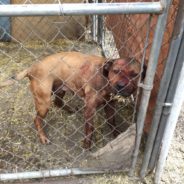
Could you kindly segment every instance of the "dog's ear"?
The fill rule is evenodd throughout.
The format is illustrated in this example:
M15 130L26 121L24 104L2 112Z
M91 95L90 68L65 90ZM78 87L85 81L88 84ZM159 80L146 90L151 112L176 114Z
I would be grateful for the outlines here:
M147 66L144 64L143 66L143 70L141 74L141 80L145 80L144 79L146 75Z
M103 67L103 75L106 77L108 77L109 71L112 65L115 60L109 60L107 61L106 61Z

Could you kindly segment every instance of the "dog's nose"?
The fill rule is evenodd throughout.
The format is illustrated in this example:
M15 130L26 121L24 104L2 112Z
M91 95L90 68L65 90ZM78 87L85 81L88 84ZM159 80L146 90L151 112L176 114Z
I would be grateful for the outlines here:
M123 88L126 88L126 84L122 82L120 84L119 82L116 86L116 90L119 92L125 89Z
M120 88L123 88L127 85L123 82L118 82L117 86Z

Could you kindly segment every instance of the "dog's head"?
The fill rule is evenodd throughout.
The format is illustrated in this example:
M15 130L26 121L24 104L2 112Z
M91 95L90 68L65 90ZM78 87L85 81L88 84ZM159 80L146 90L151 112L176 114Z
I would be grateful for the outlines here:
M117 59L108 61L106 62L103 68L103 73L108 79L109 83L112 88L114 93L117 94L127 97L134 93L134 92L137 88L137 83L140 76L141 76L142 81L144 79L146 72L146 66L143 67L143 71L141 73L141 65L136 59L132 58L120 58L122 59Z

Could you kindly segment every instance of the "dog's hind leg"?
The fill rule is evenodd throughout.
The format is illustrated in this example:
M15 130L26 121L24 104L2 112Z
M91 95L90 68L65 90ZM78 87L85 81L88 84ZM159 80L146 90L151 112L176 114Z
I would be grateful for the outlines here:
M66 92L64 90L60 90L56 92L54 92L55 96L54 103L57 107L62 108L69 113L74 113L75 111L76 110L66 104L63 100L63 98Z
M54 105L60 108L62 108L64 105L63 98L66 92L62 90L60 90L56 92L53 92L55 96L54 103Z
M46 82L41 83L37 81L31 81L31 91L32 91L35 102L35 106L36 112L37 113L35 118L34 121L35 126L38 132L38 135L42 144L46 144L50 143L50 142L46 135L44 131L43 123L44 119L46 116L50 106L51 102L51 93L52 83L48 81Z

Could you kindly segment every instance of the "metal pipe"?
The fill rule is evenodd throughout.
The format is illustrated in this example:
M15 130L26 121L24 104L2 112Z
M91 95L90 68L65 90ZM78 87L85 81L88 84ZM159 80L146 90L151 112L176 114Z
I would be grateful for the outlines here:
M104 19L103 15L99 15L98 18L98 32L97 39L98 37L97 41L98 39L98 43L102 48L102 43L104 31L104 27L103 23Z
M97 28L98 24L98 20L97 15L93 15L92 18L92 23L93 21L92 26L92 37L94 42L97 42L97 34L98 26Z
M92 29L91 27L92 35L92 40L95 42L97 42L97 38L98 24L98 19L97 15L93 14L95 15L92 15ZM94 4L98 3L98 0L93 0L89 3L96 3Z
M156 160L157 160L160 149L161 143L162 138L164 133L163 133L165 129L166 123L168 120L169 115L171 110L171 107L167 106L169 107L164 107L163 110L161 118L160 123L159 129L157 134L154 147L152 152L152 156L150 160L149 167L150 170L154 170L153 169L155 165ZM182 52L184 49L184 32L183 34L180 47L180 52L178 55L177 60L175 64L175 67L173 72L172 77L169 88L168 93L166 98L166 102L170 102L172 105L173 101L173 98L176 90L177 82L179 78L179 74L181 71L181 70L183 63L182 57L183 53Z
M158 62L159 55L163 37L167 20L168 11L170 6L171 0L161 0L161 3L165 6L163 14L159 15L155 31L153 44L152 45L151 51L147 68L147 73L144 82L144 84L140 85L143 87L142 96L139 109L137 120L136 125L137 123L137 132L136 136L134 152L133 153L133 157L130 170L129 173L130 176L133 176L138 156L141 139L144 125L144 121L146 116L147 109L150 97L152 87L155 73Z
M154 180L155 184L161 183L160 182L160 181L163 170L165 164L166 158L168 154L169 148L177 122L181 108L182 108L182 104L184 100L184 94L183 96L184 86L184 56L182 53L182 58L181 58L183 62L182 68L177 85L175 94L174 95L174 99L170 114L166 125L165 131L163 136L161 149L158 161L156 168L155 176ZM179 50L182 52L183 52L183 50Z
M41 178L52 177L65 176L78 175L95 174L99 174L107 172L109 172L109 170L101 170L85 169L74 168L70 169L62 169L48 170L44 170L36 171L26 172L12 173L0 174L0 181L15 180L30 179Z
M159 2L135 2L133 3L79 3L57 4L18 4L4 5L0 5L0 16L40 16L69 15L78 15L107 14L128 14L149 13L157 13L157 14L162 12L163 8L162 4Z
M104 31L104 27L103 22L104 18L103 15L98 15L98 27L97 25L98 29L97 33L98 31L97 37L97 41L101 48L102 46L102 42ZM102 3L102 0L98 0L98 3Z
M184 0L181 0L179 5L179 9L177 13L172 39L170 46L169 53L166 64L162 79L160 85L160 87L157 99L156 106L154 114L150 131L147 142L146 143L146 149L145 147L144 157L141 170L140 173L141 178L144 178L146 174L146 170L147 170L151 155L155 138L160 120L162 111L166 103L165 102L166 97L169 86L174 68L174 67L178 53L182 38L182 35L184 31L184 10L183 12L184 4Z

